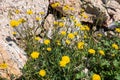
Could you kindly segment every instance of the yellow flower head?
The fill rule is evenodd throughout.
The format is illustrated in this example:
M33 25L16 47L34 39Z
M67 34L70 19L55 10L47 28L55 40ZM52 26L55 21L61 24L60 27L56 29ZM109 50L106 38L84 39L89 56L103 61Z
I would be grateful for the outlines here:
M58 25L58 21L54 21L54 25Z
M86 31L89 31L91 29L86 25L84 26Z
M82 24L78 22L74 24L76 25L74 26L80 27Z
M15 12L17 14L21 13L20 12L20 10L16 9Z
M61 3L57 2L52 4L51 5L52 8L56 8L57 7L61 5L59 4Z
M33 14L33 11L29 9L29 11L28 9L26 13L29 15Z
M119 49L118 45L114 43L113 45L112 43L112 47L115 49Z
M42 19L40 17L36 17L36 21L38 21Z
M67 40L65 41L68 46L71 42L70 40L69 40Z
M64 56L61 58L63 59L61 60L66 62L66 64L70 62L70 60L69 56Z
M49 47L48 46L47 51L50 51L53 50Z
M78 46L77 44L78 48L79 49L83 49L84 45L84 42L78 42Z
M37 41L40 41L42 39L39 37L35 37L36 42Z
M98 37L102 37L102 34L98 33L100 34L97 34Z
M31 57L34 59L37 59L38 58L40 53L35 51L31 53Z
M20 22L16 20L11 20L10 22L10 26L14 28L15 27L19 26L20 24Z
M99 54L104 56L105 54L103 50L99 50Z
M69 5L65 5L64 7L63 5L63 10L65 11L70 10L70 9Z
M66 31L61 31L61 33L60 31L61 35L66 35Z
M0 69L5 69L9 66L5 63L1 63L0 65Z
M115 31L119 33L120 33L120 28L116 28Z
M43 77L46 75L46 71L42 69L42 70L39 71L39 75Z
M60 67L65 67L66 66L66 62L64 61L60 61L59 63Z
M20 18L18 21L21 23L23 23L27 21L23 18Z
M46 13L44 12L39 12L39 14L44 15Z
M82 27L81 25L80 30L85 31L86 29L83 25Z
M101 80L101 79L100 75L96 74L93 74L92 79L93 80Z
M64 23L63 22L59 22L59 26L62 27L64 27Z
M95 50L94 49L90 49L87 51L91 54L95 54Z
M75 37L73 33L69 33L68 36L68 38L72 39L76 38Z
M47 40L44 40L44 44L46 45L50 44L50 40L49 39L45 39Z
M14 32L11 33L14 35L16 35L18 33L14 31Z

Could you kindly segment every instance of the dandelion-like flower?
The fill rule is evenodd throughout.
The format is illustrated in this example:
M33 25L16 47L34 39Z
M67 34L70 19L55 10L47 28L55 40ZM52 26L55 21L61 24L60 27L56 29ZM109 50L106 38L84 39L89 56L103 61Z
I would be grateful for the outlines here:
M47 51L50 51L53 50L49 47L48 46Z
M61 33L60 31L61 35L66 35L66 31L61 31Z
M113 45L112 43L112 47L117 50L118 49L119 49L118 45L114 43Z
M35 37L36 42L37 41L40 41L42 39L39 37Z
M19 26L20 24L20 22L16 20L11 20L10 22L10 26L14 28L15 27Z
M33 14L33 12L31 9L27 10L26 14L27 13L29 15Z
M69 40L67 40L65 41L68 46L71 42L70 40Z
M31 57L34 59L37 59L39 57L40 53L36 51L34 51L31 53Z
M43 77L46 75L46 71L42 69L42 70L39 71L39 75Z
M57 24L61 27L64 27L64 23L63 22L59 22L59 24Z
M61 58L63 59L61 60L66 62L66 64L70 62L70 60L69 56L64 56Z
M64 61L60 61L59 63L60 67L66 67L66 62Z
M105 54L103 50L99 50L99 54L104 56Z
M83 49L84 45L84 42L78 42L78 46L77 44L78 49Z
M45 39L47 40L44 40L44 44L46 45L50 44L50 40L49 39Z
M61 3L57 2L52 4L51 5L52 8L56 8L57 7L61 5L59 4Z
M93 80L101 80L101 79L100 75L96 74L93 74L92 79Z
M69 33L68 36L68 38L72 39L76 38L75 37L73 33Z
M1 63L0 66L1 69L5 69L9 66L5 63Z
M94 49L90 49L88 50L89 54L95 54L95 50Z
M115 31L119 33L120 33L120 28L116 28Z

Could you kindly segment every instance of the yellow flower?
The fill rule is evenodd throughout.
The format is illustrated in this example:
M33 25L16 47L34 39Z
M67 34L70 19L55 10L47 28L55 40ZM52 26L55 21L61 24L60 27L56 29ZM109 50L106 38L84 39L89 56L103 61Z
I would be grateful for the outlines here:
M50 44L50 40L49 39L45 39L47 40L44 40L44 44L46 45Z
M35 40L40 41L42 39L39 37L35 37Z
M51 5L52 8L56 8L57 7L61 5L59 4L61 3L57 2L52 4Z
M100 75L96 74L95 73L92 77L92 80L101 80L101 79Z
M83 26L79 28L81 29L79 30L85 31L87 29Z
M120 33L120 28L116 28L115 31L119 33Z
M54 25L58 25L58 21L54 21Z
M63 59L61 60L66 62L66 64L70 62L70 60L69 56L64 56L61 58Z
M111 54L112 57L116 56L114 55L116 54Z
M56 44L60 46L61 44L59 40L55 41L58 43Z
M44 15L46 13L44 12L39 12L39 14Z
M20 24L20 22L16 20L11 20L10 22L10 26L14 28L15 27L19 26Z
M49 47L48 46L47 51L50 51L53 50Z
M95 54L95 50L94 49L90 49L87 51L91 54Z
M73 39L75 38L73 37L75 37L73 33L69 33L68 36L68 38Z
M40 17L36 17L36 21L38 21L42 19Z
M61 33L60 31L61 35L66 35L66 31L61 31Z
M42 69L42 70L39 71L39 75L43 77L46 75L46 71Z
M83 24L80 23L75 23L75 26L79 27Z
M77 44L78 48L79 49L83 49L84 45L84 42L78 42L78 46Z
M65 44L69 44L68 45L72 42L69 40L64 41L67 43Z
M23 23L27 21L23 18L20 18L18 21L21 23Z
M97 34L98 37L102 37L102 34L98 33L100 34Z
M76 9L73 7L69 7L70 10L73 11Z
M59 26L62 27L64 26L64 23L63 22L59 22Z
M88 16L84 13L83 13L80 15L84 18L88 18Z
M59 62L60 66L61 67L65 67L66 66L66 62L65 61L61 61Z
M88 39L87 35L84 35L85 40L87 37Z
M5 69L9 66L5 63L1 63L0 66L1 69Z
M75 17L74 16L70 16L70 19L75 19Z
M26 13L29 15L33 14L33 11L29 9L29 11L28 9Z
M38 52L34 51L31 53L31 57L34 59L37 59L38 58L40 53Z
M16 35L18 33L14 31L14 32L11 33L14 35Z
M65 5L64 7L63 5L63 10L66 11L70 9L69 5Z
M103 50L99 50L99 54L104 55L105 55L104 51Z
M84 26L86 31L89 31L91 29L86 25Z
M118 45L114 43L113 45L112 43L112 47L115 49L119 49Z
M20 10L16 9L15 12L17 14L21 13L20 12Z
M74 32L75 37L77 34L78 36L78 32Z

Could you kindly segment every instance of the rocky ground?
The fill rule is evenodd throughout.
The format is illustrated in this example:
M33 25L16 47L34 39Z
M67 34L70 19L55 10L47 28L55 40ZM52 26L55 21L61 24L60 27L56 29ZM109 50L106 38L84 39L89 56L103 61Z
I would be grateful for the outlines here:
M44 15L40 16L42 17L42 21L40 23L45 20L44 24L47 30L48 28L49 32L50 33L51 33L53 26L54 19L55 20L57 20L57 18L55 18L54 14L49 13L49 6L57 2L59 3L59 6L55 7L52 8L52 9L57 11L62 15L66 16L68 15L72 15L78 18L79 18L80 14L83 9L85 10L84 14L88 16L87 18L83 18L79 19L83 22L86 22L99 26L111 28L111 26L110 26L113 22L118 21L120 20L120 1L118 0L79 0L38 0L0 0L0 63L1 65L4 61L8 66L7 65L7 69L4 69L0 68L0 76L3 77L10 79L11 74L14 74L16 78L22 74L20 70L24 65L26 63L27 59L26 53L17 45L16 44L14 40L16 40L13 36L12 34L13 30L14 29L9 26L10 17L11 19L10 12L15 10L18 9L21 11L20 14L15 14L13 18L12 16L12 19L17 19L22 16L23 18L26 14L26 10L31 9L36 12L36 14L40 12L44 12ZM65 7L68 5L69 5L71 10L64 10L66 9ZM96 20L98 20L97 24L96 21ZM48 26L48 22L50 23ZM31 20L33 20L32 17ZM31 21L30 23L32 24ZM21 27L20 29L22 30ZM112 27L114 27L113 25ZM39 32L38 33L39 35Z

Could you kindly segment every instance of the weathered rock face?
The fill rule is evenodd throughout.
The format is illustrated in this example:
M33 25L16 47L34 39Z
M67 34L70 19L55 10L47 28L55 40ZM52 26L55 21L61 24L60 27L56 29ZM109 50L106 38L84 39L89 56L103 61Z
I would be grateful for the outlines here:
M59 11L64 15L78 15L79 14L81 5L79 4L81 4L80 1L81 0L50 0L50 5L52 6L53 3L53 8L54 8ZM58 6L56 7L54 7L54 3L55 4L58 3Z
M62 0L50 0L50 3L51 5L54 4L58 2L59 4L60 5L54 8L59 11L63 14L74 15L80 15L80 10L84 9L85 10L85 14L87 14L88 18L84 19L81 18L81 22L82 21L93 23L100 26L106 26L106 27L112 23L114 21L119 21L120 19L120 0L64 0L66 1ZM64 10L64 6L65 8L67 4L69 6L67 11L66 7ZM72 8L70 11L70 9L71 7L75 9L76 10L72 10Z
M40 18L44 18L46 16L48 7L48 0L33 0L35 1L31 0L6 0L8 1L1 0L0 3L0 77L2 77L6 78L10 80L11 75L13 74L15 78L16 78L22 75L21 70L19 69L23 68L24 64L26 63L27 59L26 53L19 47L18 46L15 42L15 39L12 34L14 30L9 24L10 20L11 19L15 19L24 18L22 17L26 16L26 12L29 8L30 9L34 11L33 13L35 13L29 17L31 15L28 15L28 18L30 18L30 21L28 21L29 23L27 24L32 25L32 20L35 20L35 18L31 18L32 17L36 17L36 14L40 14L38 15L42 17ZM20 14L16 14L14 13L16 9L19 10L20 10ZM20 31L22 31L22 28L19 28ZM39 31L35 31L38 32L39 35ZM43 21L38 22L40 23Z
M14 77L19 77L22 73L21 74L20 68L22 68L26 62L27 60L26 53L21 49L17 46L13 39L12 32L11 26L10 28L7 24L8 24L8 19L5 17L1 16L0 21L0 25L1 23L0 28L1 26L0 31L0 77L4 77L5 78L10 79L10 78L12 74L16 76ZM4 61L7 66L5 67L3 66L2 68L2 64L4 63Z

